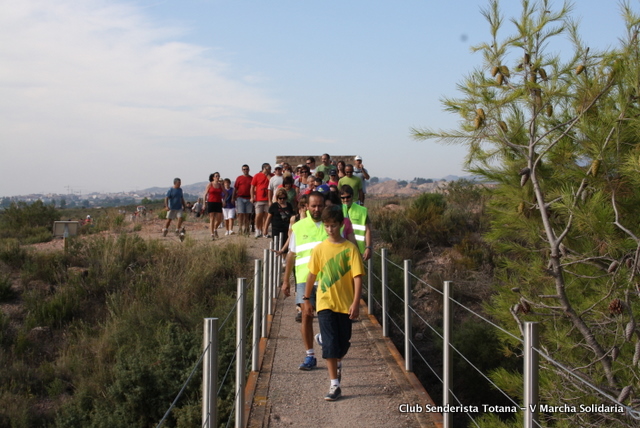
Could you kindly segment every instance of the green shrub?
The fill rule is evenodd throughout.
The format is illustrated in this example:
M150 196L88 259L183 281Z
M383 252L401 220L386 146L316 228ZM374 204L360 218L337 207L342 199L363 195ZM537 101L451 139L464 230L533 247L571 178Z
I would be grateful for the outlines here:
M18 269L22 267L27 258L27 252L20 245L19 241L14 238L9 238L5 239L0 239L0 261L5 263L10 267Z
M37 239L43 239L46 241L51 239L51 230L54 222L60 220L60 213L51 205L46 205L41 201L37 201L29 205L25 202L20 201L16 203L14 202L5 210L0 212L0 238L16 238L23 242L28 238L30 243L39 242Z
M15 297L15 292L12 290L11 285L10 277L8 275L0 277L0 302L6 301L10 300Z

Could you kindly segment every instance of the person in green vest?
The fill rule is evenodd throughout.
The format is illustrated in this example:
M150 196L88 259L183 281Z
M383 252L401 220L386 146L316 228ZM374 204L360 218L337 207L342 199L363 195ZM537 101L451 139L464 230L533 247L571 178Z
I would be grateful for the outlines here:
M368 209L354 202L354 189L349 185L341 185L340 191L343 209L343 213L346 218L349 218L352 224L356 240L364 261L370 260L372 253L372 238L370 222L368 215Z
M302 304L307 299L314 309L315 305L316 288L306 298L305 293L306 280L309 273L308 264L313 248L327 238L327 234L321 220L322 212L325 206L325 199L321 193L314 191L308 195L308 214L306 218L300 220L292 226L292 232L289 237L289 251L287 257L282 285L281 289L285 296L290 296L289 279L295 265L296 291L296 304ZM305 350L305 359L298 369L308 371L316 367L317 362L313 345L314 336L313 327L313 313L302 313L301 332Z

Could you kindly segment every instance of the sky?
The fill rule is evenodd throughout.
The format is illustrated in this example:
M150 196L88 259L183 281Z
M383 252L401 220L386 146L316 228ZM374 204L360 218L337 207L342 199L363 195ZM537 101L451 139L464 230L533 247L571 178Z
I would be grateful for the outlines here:
M370 175L398 179L429 178L463 174L464 147L411 139L411 128L453 129L459 118L442 110L441 98L457 96L456 86L472 69L482 66L482 56L471 52L470 47L489 40L489 26L479 11L489 3L483 0L338 0L0 0L0 197L38 193L75 193L135 191L155 186L171 187L174 177L180 177L184 185L205 181L214 170L233 180L246 162L255 174L263 162L274 164L275 155L340 154L360 155ZM599 48L615 45L624 32L616 1L579 0L572 16L581 20L581 33L589 45ZM519 0L502 1L506 18L520 14ZM505 37L514 27L505 24Z

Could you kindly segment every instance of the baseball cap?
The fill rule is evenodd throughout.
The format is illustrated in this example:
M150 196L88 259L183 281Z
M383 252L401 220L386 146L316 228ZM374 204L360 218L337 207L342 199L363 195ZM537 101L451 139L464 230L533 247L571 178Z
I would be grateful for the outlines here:
M278 169L278 168L282 169L283 168L281 164L276 164L274 168L274 169Z
M330 168L329 174L330 176L337 175L337 170L332 168L331 170Z
M356 155L354 159L357 160L362 160L362 157L358 155L357 157Z

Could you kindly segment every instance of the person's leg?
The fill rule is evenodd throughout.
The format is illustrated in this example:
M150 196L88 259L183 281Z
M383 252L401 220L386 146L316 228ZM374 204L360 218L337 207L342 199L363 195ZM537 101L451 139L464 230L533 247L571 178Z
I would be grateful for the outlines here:
M209 212L209 221L210 225L209 225L211 237L213 238L215 229L214 230L215 214L214 212Z
M312 370L317 365L317 361L313 345L313 315L308 315L303 312L301 323L301 334L304 348L306 354L304 362L299 367L300 370L306 370L304 371ZM306 284L304 283L298 283L296 286L296 303L302 303L302 298L304 295ZM310 298L310 302L315 309L315 287Z

